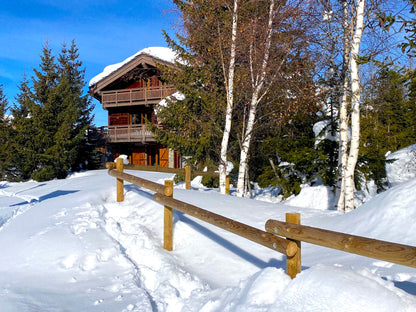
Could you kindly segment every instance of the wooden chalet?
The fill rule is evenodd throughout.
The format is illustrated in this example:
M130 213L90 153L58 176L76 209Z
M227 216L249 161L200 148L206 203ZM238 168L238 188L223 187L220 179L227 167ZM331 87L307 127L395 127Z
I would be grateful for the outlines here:
M159 126L154 108L161 100L177 91L171 86L166 84L161 78L160 65L174 66L173 61L163 55L172 55L172 51L167 48L147 48L121 63L109 66L102 73L91 80L89 90L91 95L99 101L104 109L108 111L108 125L105 129L106 145L107 153L111 153L113 159L122 154L128 155L131 164L152 165L175 168L180 167L179 157L177 153L157 143L154 138L154 134L147 129L145 121L149 121Z

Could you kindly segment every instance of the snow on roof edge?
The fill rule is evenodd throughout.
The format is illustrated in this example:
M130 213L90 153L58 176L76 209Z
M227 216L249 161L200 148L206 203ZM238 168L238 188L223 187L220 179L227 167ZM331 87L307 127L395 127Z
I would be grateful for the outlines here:
M127 58L122 62L106 66L102 72L91 79L89 83L89 87L93 86L106 77L110 75L117 70L137 57L141 55L148 55L155 58L165 62L174 63L176 58L176 53L172 49L165 47L148 47L139 51L135 54Z

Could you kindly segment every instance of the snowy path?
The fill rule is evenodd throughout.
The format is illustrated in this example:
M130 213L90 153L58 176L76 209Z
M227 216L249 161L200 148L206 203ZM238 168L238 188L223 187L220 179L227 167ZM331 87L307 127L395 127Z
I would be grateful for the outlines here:
M163 208L151 200L151 192L126 183L125 202L115 203L115 181L104 170L77 174L68 179L47 182L7 183L0 184L0 279L0 312L69 311L320 311L415 311L416 298L393 286L396 285L416 295L416 270L396 265L308 245L303 246L303 258L304 272L292 282L284 272L285 261L282 255L232 234L178 212L174 213L174 252L167 252L162 248ZM283 220L286 212L300 211L299 208L221 195L214 191L201 188L188 191L177 185L174 192L176 198L262 229L266 220L272 218ZM385 210L364 221L360 221L367 210L358 211L354 214L340 215L335 212L301 208L302 223L337 230L349 229L357 234L393 240L400 238L408 226L407 243L415 240L414 227L409 221L415 212L408 212L407 217L388 221ZM161 183L173 175L156 173L139 173L145 178ZM388 197L402 196L416 185L411 184ZM395 209L407 209L411 202L403 198ZM397 232L396 236L386 230L386 224ZM380 205L387 200L381 198L375 205ZM393 282L382 280L377 274Z

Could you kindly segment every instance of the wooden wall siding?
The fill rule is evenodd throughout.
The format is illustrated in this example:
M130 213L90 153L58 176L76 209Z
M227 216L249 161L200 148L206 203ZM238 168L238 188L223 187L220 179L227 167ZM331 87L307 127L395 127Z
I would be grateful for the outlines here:
M126 125L108 126L105 130L107 142L111 143L132 142L140 142L144 143L149 142L155 142L154 134L146 128L146 124L142 125Z
M108 119L108 123L110 126L123 125L137 125L144 124L148 121L152 122L153 124L157 124L157 119L155 113L152 111L135 111L132 113L113 113L109 114Z
M111 107L115 107L137 105L144 105L155 104L164 98L172 94L176 91L174 87L170 86L153 86L151 87L137 88L106 91L102 93L102 105L104 109Z
M128 113L118 113L120 114L115 114L109 115L109 125L112 126L123 125L127 125L131 122L129 122L130 118Z
M151 87L155 87L162 86L163 83L162 82L157 75L155 75L148 78L143 79L139 79L128 86L126 89L140 88Z

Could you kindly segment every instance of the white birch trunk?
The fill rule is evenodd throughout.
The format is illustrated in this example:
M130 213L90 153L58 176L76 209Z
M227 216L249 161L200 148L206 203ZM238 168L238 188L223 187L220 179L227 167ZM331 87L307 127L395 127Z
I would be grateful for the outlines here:
M351 48L350 66L351 74L351 105L352 109L351 116L351 131L352 133L345 180L345 211L350 211L354 209L354 173L359 151L360 129L360 104L361 90L359 76L357 59L359 52L362 35L364 24L364 16L365 0L357 0L356 7L355 31Z
M338 175L335 199L335 208L341 211L345 211L345 173L347 166L348 156L347 158L348 140L348 119L347 108L348 104L347 99L349 83L349 76L348 72L349 64L351 42L350 41L351 26L349 22L348 4L345 0L343 4L343 28L344 34L343 38L344 44L342 74L343 80L341 88L340 107L340 126L339 130L340 134L339 140L338 169Z
M260 94L263 88L266 75L271 43L272 32L273 24L274 0L272 0L270 4L269 13L269 17L267 29L267 36L260 74L256 78L253 82L253 92L250 105L248 118L242 142L238 177L237 186L237 196L240 197L244 196L245 188L245 183L249 150L252 138L252 135L256 117L257 107L261 97ZM251 66L251 67L253 71L253 66ZM252 77L254 76L252 72Z
M234 0L233 18L232 27L232 33L230 53L230 59L228 75L228 79L226 79L227 97L227 103L225 119L225 123L222 141L221 146L220 158L219 173L219 187L221 195L226 193L226 172L228 145L230 135L232 120L232 113L234 104L233 100L234 90L233 91L234 83L234 77L235 63L236 49L237 29L238 17L238 13L237 15L239 0Z
M348 81L346 76L345 81L343 89L344 88L340 104L340 137L339 146L338 177L336 193L336 207L338 210L345 211L345 172L347 167L347 163L348 131L348 126L347 103L347 95Z

